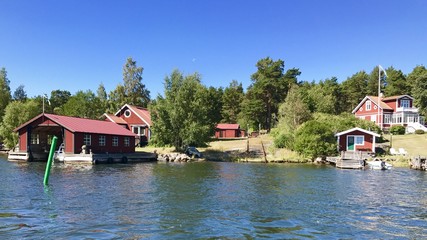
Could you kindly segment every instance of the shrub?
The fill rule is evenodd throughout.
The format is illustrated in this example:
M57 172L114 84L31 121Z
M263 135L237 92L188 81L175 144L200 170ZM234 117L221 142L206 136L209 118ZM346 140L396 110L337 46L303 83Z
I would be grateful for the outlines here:
M317 158L315 157L325 156L336 152L336 139L331 128L329 124L315 120L310 120L302 125L296 132L295 137L294 147L297 152L303 155L312 159Z
M405 127L401 126L392 126L389 131L394 135L401 135L405 134Z
M426 132L424 130L418 129L416 131L415 129L415 134L423 134Z

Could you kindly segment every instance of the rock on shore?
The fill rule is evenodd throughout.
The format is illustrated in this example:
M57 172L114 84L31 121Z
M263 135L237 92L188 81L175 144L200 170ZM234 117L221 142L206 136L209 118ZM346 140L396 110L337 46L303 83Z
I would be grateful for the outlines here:
M198 158L192 158L187 155L188 154L178 153L168 153L164 154L159 154L157 155L157 159L158 161L169 162L183 162L198 161L202 159Z

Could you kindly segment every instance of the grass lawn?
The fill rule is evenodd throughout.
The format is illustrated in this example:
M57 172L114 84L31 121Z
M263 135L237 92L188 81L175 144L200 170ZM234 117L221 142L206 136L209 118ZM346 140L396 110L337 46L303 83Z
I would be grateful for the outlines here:
M390 141L392 147L397 150L400 148L404 148L408 153L409 156L416 156L420 155L423 156L427 156L427 134L408 134L406 135L384 135L384 137Z

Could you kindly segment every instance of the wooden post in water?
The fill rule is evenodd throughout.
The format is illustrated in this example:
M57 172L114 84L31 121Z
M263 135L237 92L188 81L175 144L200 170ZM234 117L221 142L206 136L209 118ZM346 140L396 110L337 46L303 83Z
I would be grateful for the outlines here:
M57 141L57 137L55 135L52 140L52 142L49 154L48 160L46 166L44 178L44 182L43 182L45 186L48 185L48 181L51 167L55 150Z

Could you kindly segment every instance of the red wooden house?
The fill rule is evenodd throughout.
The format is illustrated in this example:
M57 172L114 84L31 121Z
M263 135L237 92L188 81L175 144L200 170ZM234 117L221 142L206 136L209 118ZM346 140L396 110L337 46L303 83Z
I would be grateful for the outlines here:
M21 159L30 160L46 160L50 148L52 136L57 136L58 140L58 146L63 145L63 152L67 154L78 154L84 151L95 153L135 153L135 134L128 130L114 123L110 122L88 119L48 114L41 114L23 124L14 130L19 133L19 146L18 153L24 153ZM15 156L20 156L16 153L14 153Z
M245 131L241 129L239 124L233 124L219 123L221 124L217 124L215 131L215 138L239 138L244 136L245 135Z
M122 126L130 130L137 135L135 141L136 144L142 146L147 144L149 140L151 135L150 128L152 124L150 112L145 108L140 107L127 104L126 103L123 107L114 114L104 114L105 120L113 122Z
M338 149L340 151L358 151L375 152L376 141L375 137L380 137L380 135L376 133L359 128L353 128L336 134L334 135L337 137Z
M383 98L375 96L366 96L358 105L352 112L356 117L367 120L372 121L376 123L382 128L388 128L394 125L409 126L415 129L422 129L424 126L424 118L418 114L418 108L415 108L413 102L414 99L408 95L401 95L399 96L395 96Z

